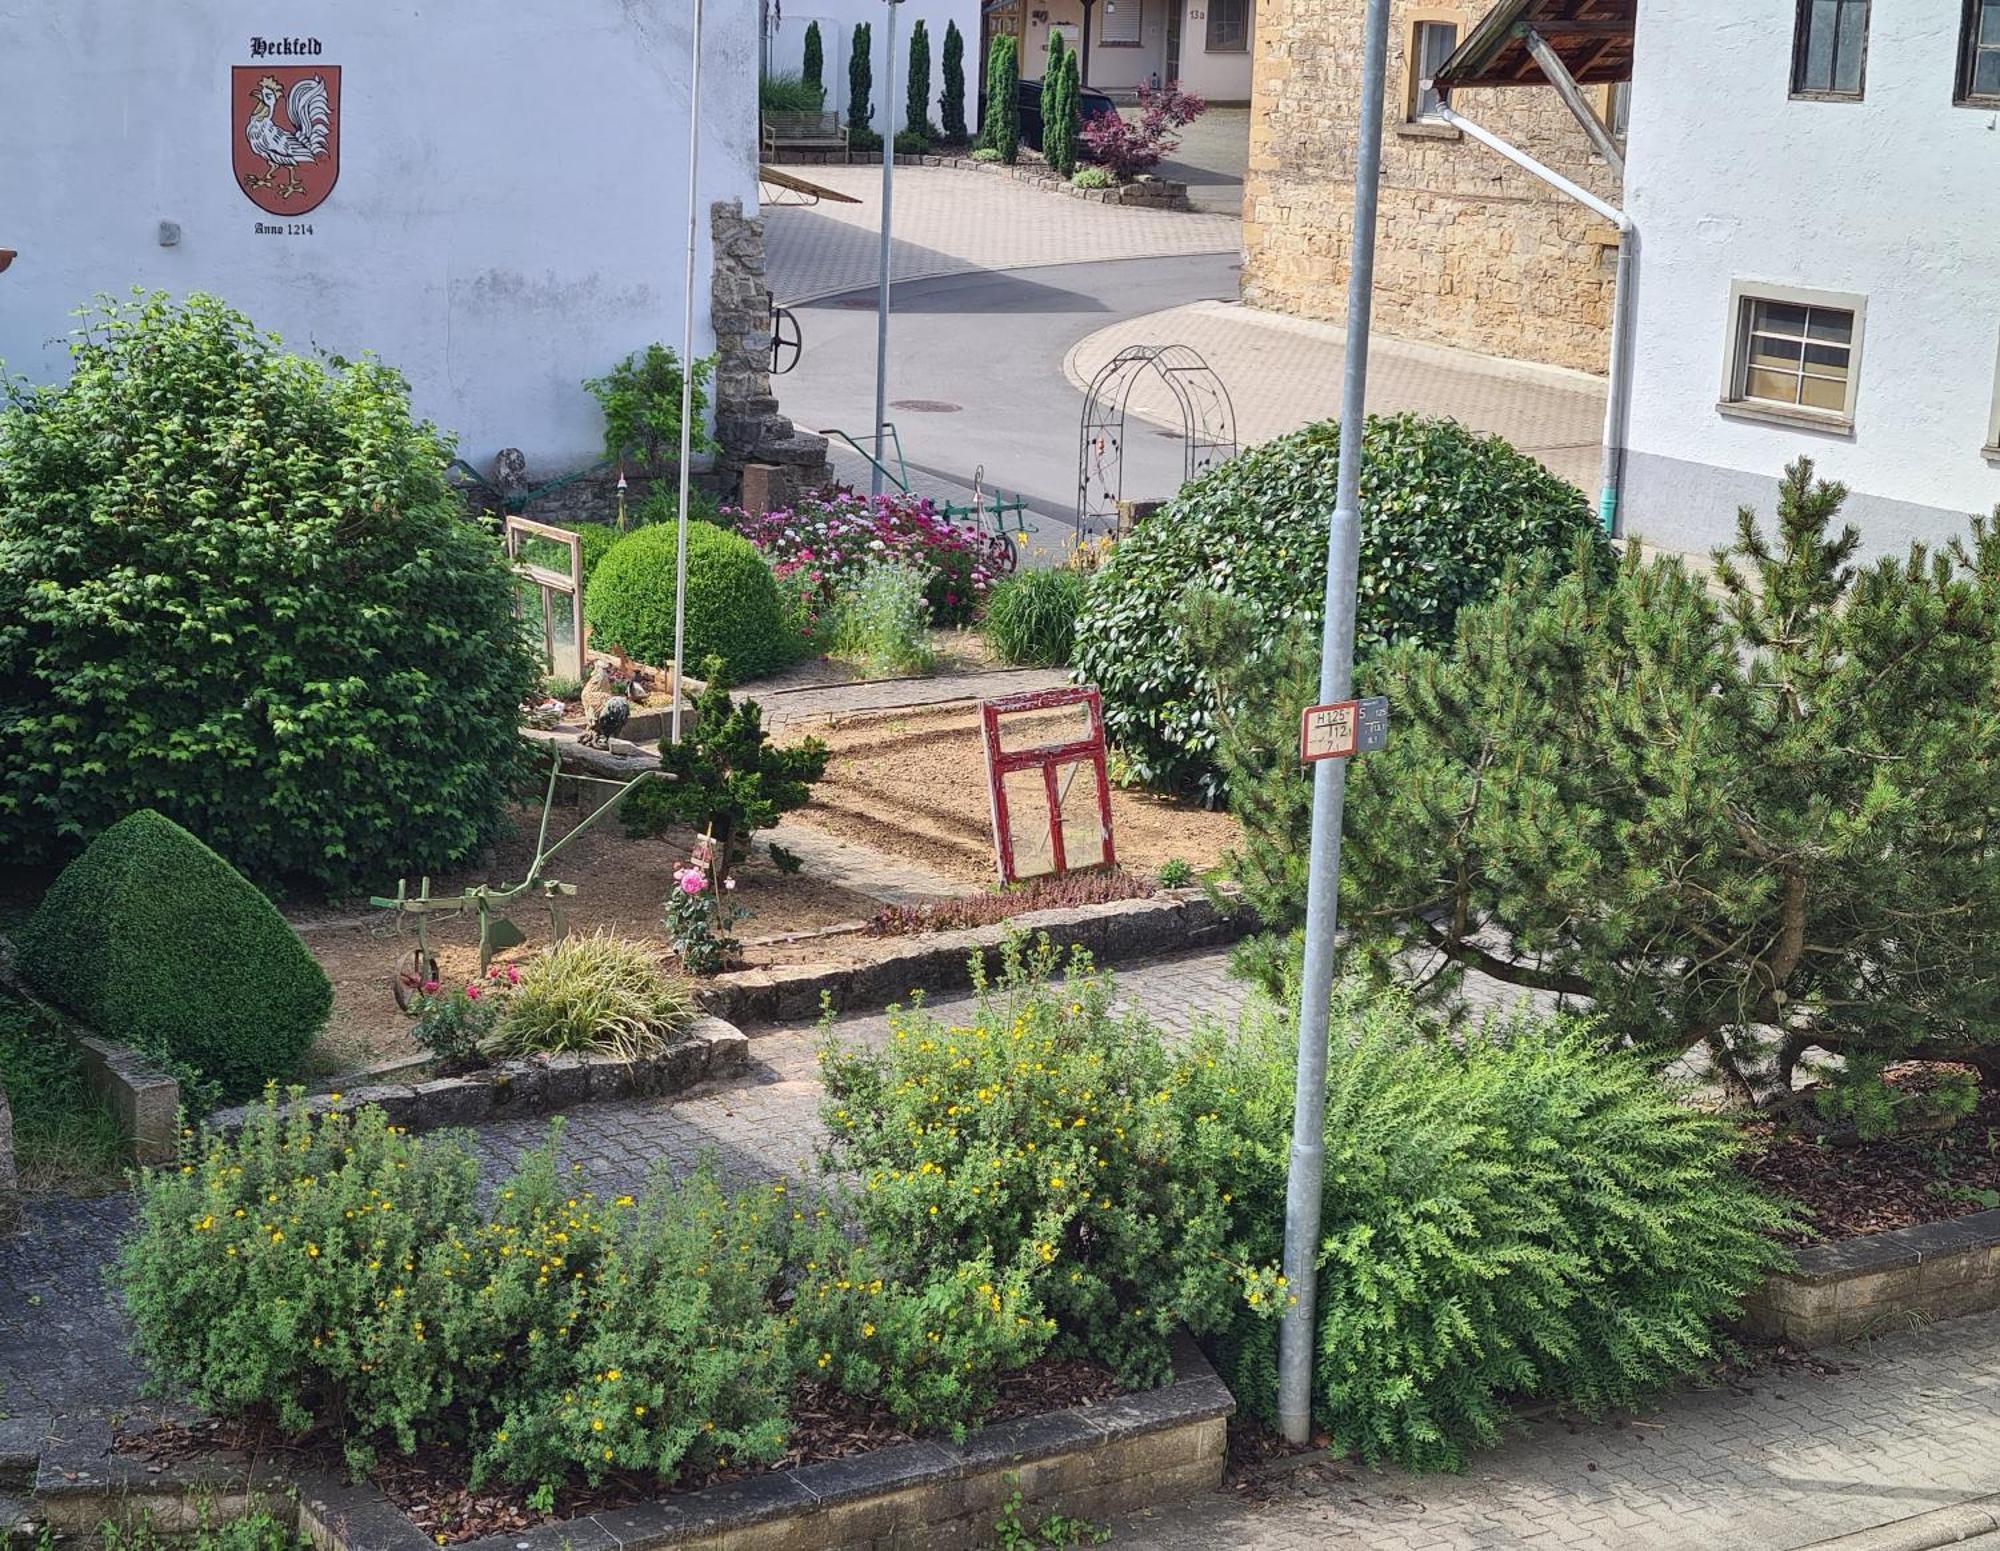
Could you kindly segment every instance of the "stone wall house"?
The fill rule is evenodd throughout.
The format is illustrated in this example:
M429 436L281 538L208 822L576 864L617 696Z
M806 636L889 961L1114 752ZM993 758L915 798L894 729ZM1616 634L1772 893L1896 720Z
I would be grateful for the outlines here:
M1430 118L1421 82L1466 38L1484 10L1395 0L1392 9L1374 310L1375 327L1391 335L1594 372L1606 370L1618 239L1616 228L1448 125ZM1314 318L1343 318L1351 225L1354 131L1360 88L1364 0L1264 0L1259 10L1245 203L1243 299L1254 305ZM1452 107L1616 206L1621 183L1552 90L1514 87L1453 92ZM1588 94L1601 115L1619 129L1625 94L1618 88L1592 88Z

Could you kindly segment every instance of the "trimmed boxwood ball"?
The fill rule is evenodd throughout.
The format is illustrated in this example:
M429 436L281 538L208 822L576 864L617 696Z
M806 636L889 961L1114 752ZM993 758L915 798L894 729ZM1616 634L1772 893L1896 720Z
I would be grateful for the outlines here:
M760 554L745 538L706 522L691 521L688 526L688 560L685 620L685 659L696 666L712 655L720 658L731 681L753 678L784 667L798 655L793 632L788 629L775 580ZM618 541L599 562L586 589L585 618L598 645L619 648L638 660L662 666L673 658L677 524L662 524L636 530Z
M64 385L7 384L0 407L0 854L17 861L59 860L133 810L151 807L183 824L254 879L366 891L408 874L436 873L479 853L498 833L520 749L513 711L539 680L514 611L514 575L495 536L470 519L445 477L450 443L410 414L406 384L383 363L293 356L216 298L152 295L85 313Z
M61 873L15 940L21 968L36 986L106 1035L213 1084L225 1099L254 1094L269 1079L290 1076L329 1014L333 992L325 973L270 901L236 869L182 827L152 810L140 810L106 829Z
M1172 622L1182 594L1197 584L1240 598L1264 614L1273 642L1286 622L1304 618L1316 632L1323 612L1327 526L1334 506L1340 430L1329 420L1253 448L1189 484L1118 546L1095 578L1077 620L1072 661L1077 679L1102 689L1108 731L1140 780L1163 789L1193 790L1212 803L1223 795L1214 760L1213 687ZM1369 418L1363 441L1357 650L1360 655L1391 641L1446 641L1459 608L1486 595L1509 561L1538 549L1567 549L1598 529L1583 493L1498 437L1479 435L1453 421L1404 415Z

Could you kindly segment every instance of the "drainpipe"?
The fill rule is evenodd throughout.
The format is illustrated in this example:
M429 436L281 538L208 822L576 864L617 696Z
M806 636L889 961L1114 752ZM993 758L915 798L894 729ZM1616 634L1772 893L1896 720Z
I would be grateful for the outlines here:
M1625 424L1630 391L1630 318L1635 298L1633 288L1639 234L1635 224L1623 211L1546 166L1491 131L1454 112L1446 101L1439 103L1438 117L1617 226L1620 234L1611 329L1608 390L1604 426L1600 486L1600 520L1607 536L1617 536Z

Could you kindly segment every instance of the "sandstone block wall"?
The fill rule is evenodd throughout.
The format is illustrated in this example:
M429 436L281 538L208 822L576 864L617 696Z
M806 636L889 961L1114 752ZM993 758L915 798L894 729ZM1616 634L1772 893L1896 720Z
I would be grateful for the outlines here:
M1375 324L1392 335L1602 373L1606 369L1617 238L1615 227L1446 125L1409 123L1409 56L1417 21L1457 21L1461 42L1482 13L1397 0L1392 15L1376 271ZM1243 300L1256 306L1336 321L1343 317L1350 242L1354 128L1360 89L1362 0L1261 0L1247 176ZM1582 131L1549 87L1460 92L1456 109L1616 205L1620 179L1592 151Z

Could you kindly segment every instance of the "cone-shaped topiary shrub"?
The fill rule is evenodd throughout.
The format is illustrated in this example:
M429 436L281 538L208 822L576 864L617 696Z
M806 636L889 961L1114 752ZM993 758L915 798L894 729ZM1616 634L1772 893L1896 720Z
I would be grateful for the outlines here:
M684 657L693 665L714 654L734 681L755 677L783 667L797 656L797 636L787 625L775 580L758 551L743 537L706 523L691 520L688 529L688 559ZM614 545L596 566L586 591L585 616L598 646L615 646L642 661L664 666L673 657L677 525L662 524L633 531Z
M156 812L142 809L109 827L63 871L15 940L22 969L39 988L109 1037L134 1046L234 1098L254 1093L269 1079L290 1074L327 1017L333 995L327 977L289 925L258 889L191 833Z
M1266 442L1194 480L1119 545L1094 580L1076 624L1073 663L1079 680L1101 687L1108 731L1141 779L1160 788L1194 788L1210 801L1222 795L1216 760L1215 684L1171 621L1184 591L1198 585L1244 601L1254 610L1270 646L1297 620L1317 634L1324 599L1327 529L1335 501L1339 430L1330 420ZM1444 642L1460 607L1489 593L1510 560L1541 550L1567 551L1596 525L1583 493L1498 437L1479 435L1453 421L1403 415L1369 418L1362 445L1357 651L1362 654L1393 641Z

